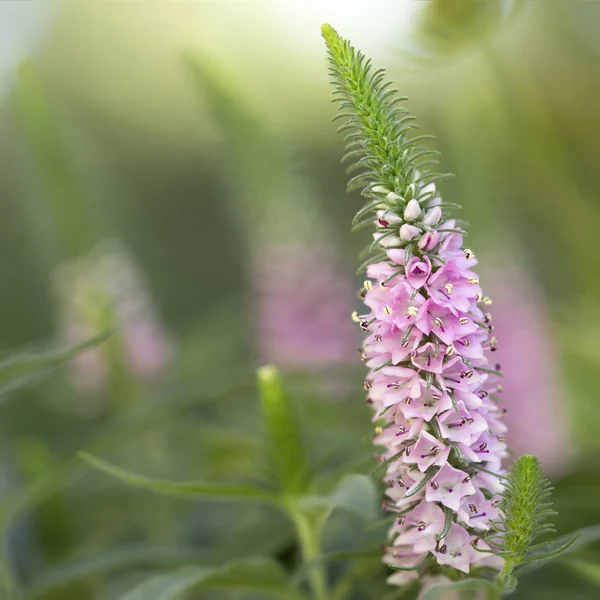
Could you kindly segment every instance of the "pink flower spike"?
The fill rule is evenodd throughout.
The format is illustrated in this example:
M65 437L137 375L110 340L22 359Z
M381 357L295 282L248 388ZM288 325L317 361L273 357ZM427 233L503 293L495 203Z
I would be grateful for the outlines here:
M387 580L397 586L415 580L422 586L440 572L453 581L470 572L474 564L495 568L503 561L476 552L471 545L490 529L497 511L495 500L502 490L503 460L507 457L506 432L496 351L497 343L488 306L493 302L482 290L473 251L463 246L463 232L454 217L450 218L434 182L441 178L403 148L404 134L386 142L391 151L385 153L373 152L386 125L380 111L389 109L391 120L394 114L378 78L369 76L352 46L327 26L322 30L330 50L337 85L347 100L344 110L358 128L349 156L357 156L358 166L369 164L369 169L352 180L352 185L365 181L364 195L369 199L354 221L360 225L375 221L376 241L366 251L377 249L376 262L366 267L368 278L359 294L368 309L352 317L367 334L359 355L369 370L364 383L376 430L374 438L386 485L384 509L393 514L384 561L391 566L417 568L395 574ZM364 120L365 106L375 118ZM521 366L527 371L533 358ZM357 68L361 78L354 80Z
M446 463L436 474L426 486L426 500L429 502L439 502L454 511L458 511L461 505L463 498L475 494L476 490L466 473L453 467Z

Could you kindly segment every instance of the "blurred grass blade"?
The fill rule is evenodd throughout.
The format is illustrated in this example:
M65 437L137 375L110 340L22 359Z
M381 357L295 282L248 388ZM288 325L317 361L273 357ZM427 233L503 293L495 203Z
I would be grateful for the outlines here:
M286 493L299 494L306 488L308 471L307 458L302 444L297 420L293 412L292 407L284 392L283 385L277 369L273 366L265 366L258 369L257 378L261 399L261 403L269 441L269 450L270 456L275 466L282 491Z
M496 600L501 598L501 589L485 579L468 579L448 584L438 585L425 589L421 596L419 596L420 600L443 600L447 598L456 596L461 598L474 597L483 597L487 600Z
M36 172L40 174L40 185L45 202L36 206L36 211L42 212L47 210L54 228L54 237L63 244L62 250L67 256L80 254L88 250L94 239L93 223L86 195L73 162L73 156L69 148L69 143L52 101L48 95L41 77L33 63L28 61L22 63L19 69L19 84L17 90L17 110L35 162Z
M244 561L236 561L222 567L210 568L191 566L182 568L174 573L159 575L148 580L122 596L120 600L173 600L181 598L184 593L193 590L219 589L236 591L250 591L263 594L267 597L285 598L297 600L303 597L288 584L284 570L275 562L269 559L253 559Z
M192 499L211 499L253 501L276 503L278 498L268 492L249 486L231 484L190 481L177 482L166 480L154 479L125 470L106 461L84 452L80 452L79 456L91 466L107 474L132 486L147 489L159 494Z
M105 332L84 342L58 350L34 353L22 353L14 355L0 362L0 397L8 393L27 385L71 360L79 354L103 342L110 336L112 332Z

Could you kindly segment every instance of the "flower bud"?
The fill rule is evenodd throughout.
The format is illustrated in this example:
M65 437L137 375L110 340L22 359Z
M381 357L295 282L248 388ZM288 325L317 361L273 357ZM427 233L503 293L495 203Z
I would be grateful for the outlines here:
M407 224L403 224L400 229L400 236L401 240L408 242L415 238L418 235L420 230L416 226Z
M386 252L389 259L393 262L399 265L403 265L405 258L405 249L395 248L394 249L390 249Z
M414 221L421 213L421 209L419 203L414 198L408 202L404 211L404 219L408 221Z
M378 210L376 214L378 219L378 223L383 227L387 227L391 224L400 224L403 220L392 211L388 210Z
M388 237L376 235L374 238L379 240L380 236L382 239L378 243L385 248L394 247L400 245L400 239L397 237L399 236L391 235L386 236Z
M425 251L429 251L435 248L439 241L439 234L436 230L429 232L425 233L418 242L418 246L421 250Z
M440 220L442 216L442 212L440 206L435 206L427 212L423 220L423 223L429 226L433 226L437 224Z

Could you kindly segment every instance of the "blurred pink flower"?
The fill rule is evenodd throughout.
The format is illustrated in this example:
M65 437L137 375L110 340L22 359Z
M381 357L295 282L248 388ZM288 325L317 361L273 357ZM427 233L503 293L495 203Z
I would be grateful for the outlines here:
M560 380L558 360L544 301L533 279L522 266L514 264L512 268L496 269L486 274L486 286L494 298L493 323L497 336L502 342L498 346L495 358L501 365L504 374L502 400L503 407L507 409L507 443L516 456L525 453L535 454L540 460L548 474L558 475L565 470L569 459L568 453L570 430L568 417L565 409L566 397Z
M69 344L80 343L113 327L122 344L126 365L132 376L142 381L152 381L162 376L172 357L173 349L168 334L156 316L146 285L130 254L116 243L105 243L91 252L88 256L61 266L55 273L55 285L59 301L60 320L63 334ZM88 392L100 392L106 385L109 373L109 360L106 354L108 348L103 345L89 350L79 355L71 362L73 382L78 389Z
M322 243L281 242L261 245L254 250L251 266L254 309L255 337L258 355L261 362L291 369L313 369L338 364L351 364L354 359L358 343L355 330L348 318L352 311L353 283L350 274L346 276L334 246Z

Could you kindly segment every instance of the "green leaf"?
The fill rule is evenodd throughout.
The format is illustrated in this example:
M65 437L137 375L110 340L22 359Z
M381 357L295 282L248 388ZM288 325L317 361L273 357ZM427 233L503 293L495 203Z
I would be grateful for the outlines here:
M182 568L172 573L159 575L148 580L122 596L121 600L171 600L180 599L184 593L193 590L217 589L260 592L268 597L298 599L302 597L299 593L291 587L282 568L272 560L264 559L253 559L244 561L236 561L222 567L215 568L190 566Z
M269 452L276 469L280 485L283 492L296 495L300 493L306 488L308 476L308 468L306 454L301 441L297 418L294 414L291 405L284 392L282 382L277 369L273 366L265 366L258 369L257 378L261 399L261 403L270 445Z
M12 356L0 362L0 396L5 395L29 384L48 374L71 360L79 354L103 342L110 336L112 332L105 332L84 342L58 350L43 352L20 353Z
M529 557L533 556L536 551L540 557L537 560L529 562L515 569L515 574L520 577L543 567L558 557L560 553L564 550L567 555L571 552L586 545L587 544L600 541L600 525L596 525L578 530L576 532L565 535L554 541L542 545L538 548L530 552Z
M266 491L249 486L220 483L215 483L195 481L188 481L178 482L166 480L154 479L125 470L97 457L80 451L79 456L93 467L115 478L135 487L140 487L160 494L191 499L211 499L253 501L276 503L278 498Z
M331 493L326 496L308 496L302 499L299 504L300 508L307 509L314 507L322 507L329 510L340 508L357 515L369 522L375 521L380 516L379 501L379 493L371 478L357 474L351 474L344 477Z
M473 2L466 0L434 0L425 4L416 31L413 47L417 48L418 56L427 59L446 60L452 58L458 53L479 48L482 43L490 39L510 20L518 13L522 0L489 0L485 2Z
M471 597L475 598L479 592L484 592L486 600L499 599L501 596L501 590L491 582L481 579L466 579L448 584L438 585L425 589L419 600L442 600L446 598L452 593L457 593L461 599Z
M545 544L541 544L534 549L530 550L522 561L522 564L547 559L554 558L575 544L578 538L578 534L574 534L571 538L564 542L560 543L556 542L549 542Z
M569 559L563 561L563 564L580 577L593 584L600 587L600 565L579 559Z

